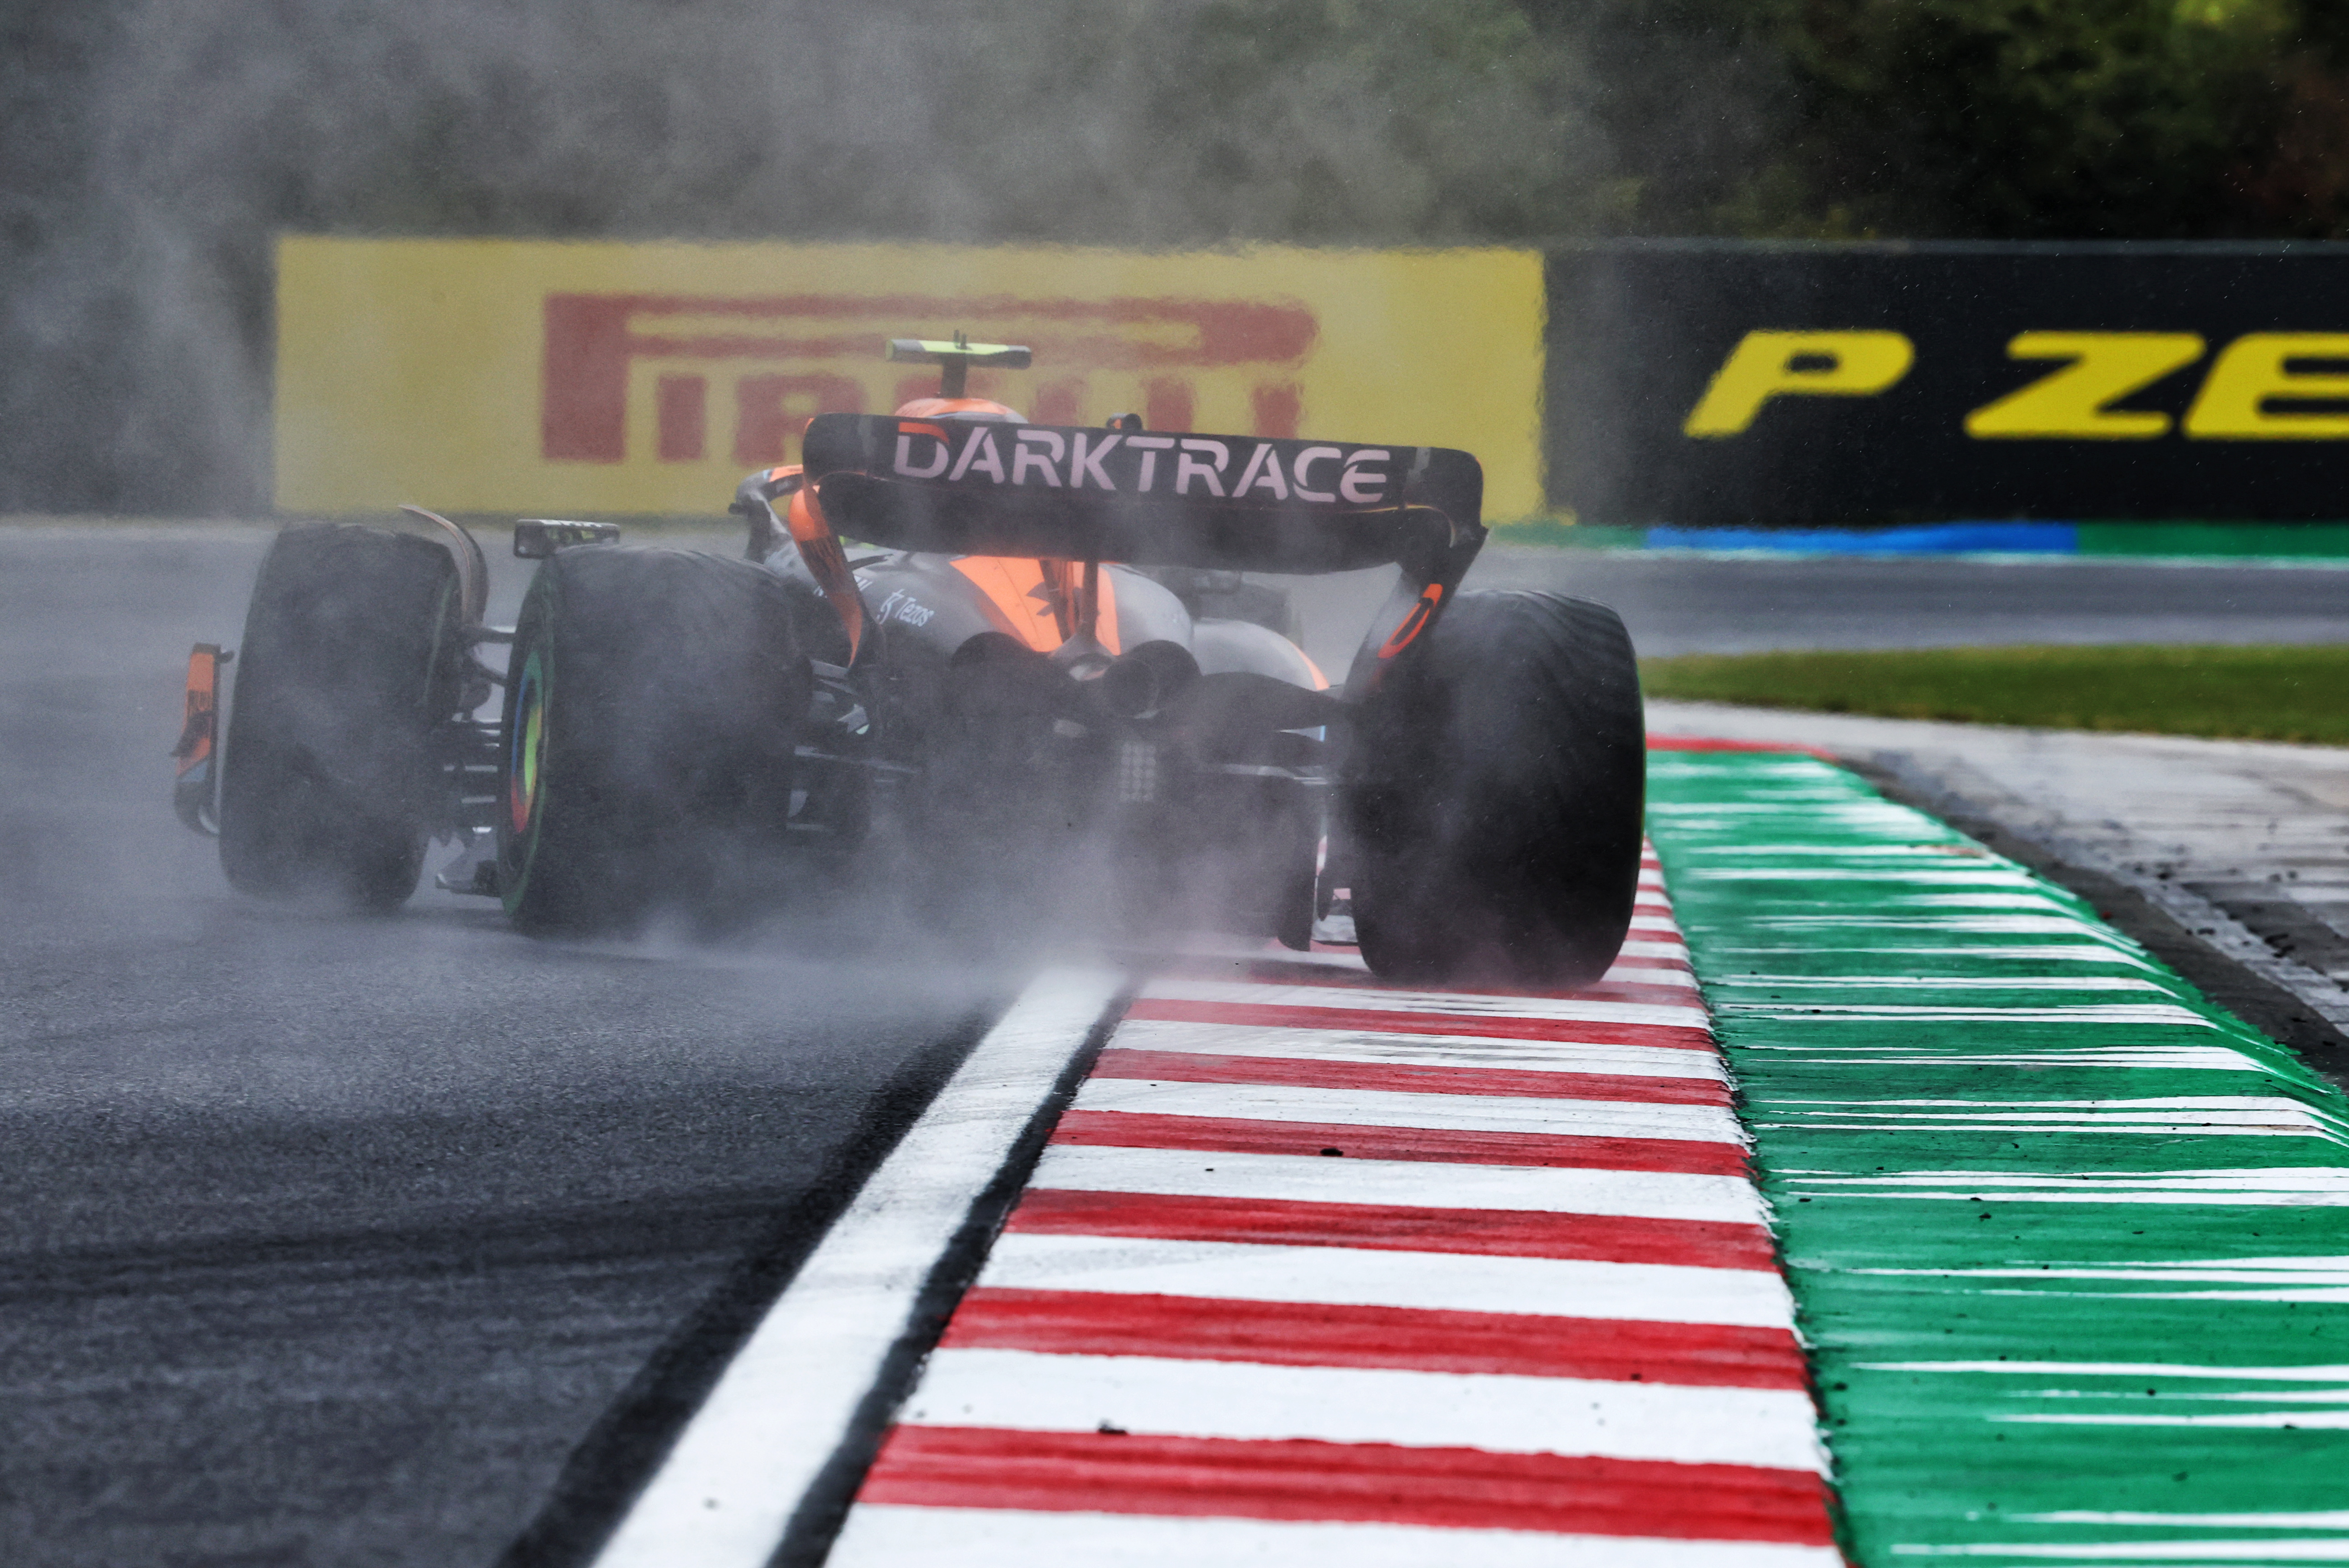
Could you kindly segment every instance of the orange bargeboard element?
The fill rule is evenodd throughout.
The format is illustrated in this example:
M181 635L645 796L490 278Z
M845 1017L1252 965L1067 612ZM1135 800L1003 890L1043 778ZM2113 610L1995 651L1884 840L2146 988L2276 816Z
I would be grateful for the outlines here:
M1035 651L1049 653L1059 649L1076 629L1070 622L1075 607L1078 585L1071 579L1082 569L1071 562L1050 563L1018 557L963 556L954 562L957 569L985 593L1024 644ZM1097 579L1096 640L1111 655L1123 652L1112 575L1102 571ZM1047 581L1049 572L1063 579L1057 585Z
M1190 254L953 246L352 239L287 235L278 244L277 505L296 512L377 511L409 500L444 510L595 514L719 514L744 471L797 461L799 430L818 411L883 412L936 389L935 369L885 363L882 345L892 335L1021 342L1036 349L1031 370L974 372L970 388L1047 423L1095 423L1118 411L1140 411L1150 428L1456 446L1485 464L1487 515L1503 521L1539 511L1543 286L1539 254L1516 251L1352 252L1278 249Z

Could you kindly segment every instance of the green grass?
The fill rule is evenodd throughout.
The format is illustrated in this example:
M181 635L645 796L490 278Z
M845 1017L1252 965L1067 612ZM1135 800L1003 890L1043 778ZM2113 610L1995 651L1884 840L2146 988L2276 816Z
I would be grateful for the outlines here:
M1723 701L1880 716L2076 729L2349 744L2349 644L2301 647L2151 646L1985 648L1924 650L1699 655L1641 661L1643 687L1650 697Z
M1647 529L1640 526L1618 526L1578 524L1569 518L1533 517L1507 523L1496 523L1492 525L1491 543L1543 545L1560 548L1633 550L1644 549Z

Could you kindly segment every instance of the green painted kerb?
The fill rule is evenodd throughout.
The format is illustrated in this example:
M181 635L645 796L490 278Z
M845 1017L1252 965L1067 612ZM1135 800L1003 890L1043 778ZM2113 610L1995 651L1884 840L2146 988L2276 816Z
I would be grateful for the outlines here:
M1925 815L1886 801L1849 772L1797 755L1659 753L1652 758L1650 826L1738 1086L1819 1382L1851 1556L1870 1568L1930 1563L2241 1564L2349 1561L2349 1104L2283 1050L2220 1011L2075 898Z

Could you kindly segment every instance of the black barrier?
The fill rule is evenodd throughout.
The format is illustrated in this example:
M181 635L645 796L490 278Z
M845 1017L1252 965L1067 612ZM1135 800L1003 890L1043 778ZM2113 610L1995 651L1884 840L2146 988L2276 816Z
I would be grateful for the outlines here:
M2334 519L2349 514L2349 244L1820 244L1725 242L1622 242L1562 247L1550 252L1547 451L1551 502L1594 524L1813 524L1971 517Z

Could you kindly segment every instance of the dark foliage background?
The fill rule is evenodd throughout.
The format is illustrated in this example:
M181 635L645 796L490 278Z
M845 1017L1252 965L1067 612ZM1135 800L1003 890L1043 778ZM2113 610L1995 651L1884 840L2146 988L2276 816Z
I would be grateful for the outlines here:
M2349 8L2333 0L0 0L0 510L249 511L265 506L270 235L278 231L1065 241L1130 244L1521 243L1607 234L2082 237L2334 235L2349 232Z

